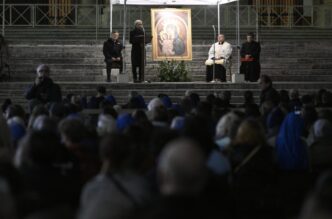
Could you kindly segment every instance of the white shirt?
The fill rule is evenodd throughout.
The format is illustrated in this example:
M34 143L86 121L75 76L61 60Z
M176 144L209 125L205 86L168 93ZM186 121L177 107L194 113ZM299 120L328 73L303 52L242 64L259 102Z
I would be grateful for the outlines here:
M217 42L214 44L212 45L209 51L208 55L209 55L208 59L213 59L211 58L216 57L216 59L218 59L222 57L228 60L232 54L232 47L230 43L226 42L222 43L224 44L219 44L219 42ZM215 44L215 55L214 52L214 46Z

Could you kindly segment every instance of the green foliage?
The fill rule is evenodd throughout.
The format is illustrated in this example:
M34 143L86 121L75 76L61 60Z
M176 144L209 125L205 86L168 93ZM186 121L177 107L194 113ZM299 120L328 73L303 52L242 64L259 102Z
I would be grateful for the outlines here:
M158 73L158 77L159 81L164 82L179 82L190 81L188 77L188 72L187 67L184 61L177 62L173 60L169 61L170 60L166 60L159 63Z

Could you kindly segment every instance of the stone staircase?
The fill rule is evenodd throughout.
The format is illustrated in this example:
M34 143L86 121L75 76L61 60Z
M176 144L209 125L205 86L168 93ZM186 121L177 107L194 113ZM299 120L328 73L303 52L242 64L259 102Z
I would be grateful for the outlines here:
M108 94L112 94L116 97L118 104L123 104L127 102L129 92L134 90L142 94L147 102L161 93L167 93L171 98L173 102L178 102L183 96L188 89L199 94L203 101L208 94L216 94L218 95L227 90L232 92L232 103L239 106L243 101L243 95L244 91L249 90L253 92L257 103L260 90L260 87L258 83L214 83L216 84L202 82L170 83L159 83L161 82L136 84L132 83L109 83L103 82L99 83L95 82L58 82L62 89L63 95L70 94L74 94L88 97L96 94L96 87L102 85L106 87ZM16 104L20 104L27 107L27 102L24 98L24 91L28 88L30 83L26 82L11 82L9 83L0 83L0 102L7 98L11 98ZM283 89L288 90L296 88L299 89L301 95L307 94L311 94L322 88L332 90L332 83L328 82L318 82L314 83L310 82L275 82L274 87L279 90Z
M5 34L6 38L13 42L29 42L34 41L51 43L64 42L91 41L97 41L106 39L109 35L109 28L82 27L68 26L64 26L54 27L50 26L38 27L25 27L23 26L19 27L11 26L5 28ZM325 29L319 28L278 28L276 27L272 28L262 27L259 31L259 37L261 42L268 41L292 40L299 41L308 41L308 39L315 41L323 39L328 40L332 40L332 28ZM192 39L195 44L210 44L214 37L212 28L203 26L194 26L192 32ZM230 39L236 39L236 28L225 28L221 27L221 32L225 34ZM241 39L245 39L245 34L248 32L256 32L256 28L240 28ZM113 29L119 31L121 36L122 36L123 27L114 25ZM149 34L152 30L147 26L146 30ZM126 29L128 34L132 27Z
M103 40L96 43L81 43L83 42L50 44L33 42L27 43L18 43L10 45L12 81L31 81L35 76L35 69L38 64L42 63L46 63L50 65L52 72L52 77L57 81L90 81L101 82L105 80L104 72L105 66L103 59L102 48ZM264 42L261 44L262 48L261 59L262 74L270 74L275 81L332 81L332 75L330 74L332 67L332 41L321 40L315 42L311 41L307 42L294 42L290 41L284 42ZM193 45L193 61L186 62L190 73L190 77L192 81L205 81L205 68L204 64L210 45L202 44L200 45ZM157 81L158 69L158 62L152 61L151 54L151 46L147 45L147 54L146 79L152 81ZM126 45L126 73L131 77L130 53L131 45ZM233 54L233 60L232 73L238 72L237 59L237 51L234 47ZM234 44L234 40L230 39L229 41Z
M151 45L147 46L147 56L146 79L154 83L135 84L129 83L105 83L104 66L102 51L102 45L108 34L108 30L99 30L96 41L93 29L83 28L62 29L40 28L35 32L28 28L11 28L6 30L6 37L9 41L11 58L10 64L12 75L12 82L0 83L0 102L9 97L13 99L15 103L26 104L23 95L24 91L33 80L35 76L35 69L38 64L43 63L49 64L51 68L51 77L60 84L64 95L71 93L90 96L95 94L95 88L101 84L106 86L117 98L120 104L125 103L130 90L137 90L149 100L161 93L168 93L174 101L178 101L187 89L197 92L203 97L211 93L227 90L232 91L233 97L232 102L236 104L241 103L244 90L252 90L257 100L260 86L256 83L245 84L231 83L209 84L203 82L205 78L205 68L204 63L213 37L208 27L193 31L193 60L187 63L192 82L186 83L161 83L155 82L158 71L158 63L151 60ZM262 74L269 74L276 83L276 89L287 89L298 88L302 94L314 92L321 88L332 89L332 77L331 73L332 67L332 30L328 29L324 30L314 29L302 30L275 29L271 30L265 29L260 32L262 51L261 56ZM126 72L131 78L130 55L131 45L126 44ZM224 30L229 42L235 45L235 30ZM234 48L232 72L237 72L237 52ZM242 30L243 34L247 30Z

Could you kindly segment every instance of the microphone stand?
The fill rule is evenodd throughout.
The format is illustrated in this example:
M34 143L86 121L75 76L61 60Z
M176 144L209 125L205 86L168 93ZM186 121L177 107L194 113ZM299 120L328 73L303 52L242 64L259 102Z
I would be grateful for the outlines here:
M215 42L216 36L216 32L215 25L212 25L214 32L213 48L214 53L213 64L213 80L210 82L214 83L216 82L215 77L215 62L216 56L215 58L216 54L216 50L215 52L216 47Z
M141 69L141 79L143 83L145 80L145 63L146 65L145 55L146 51L145 53L145 38L146 36L144 27L142 27L143 35L143 39L142 52Z

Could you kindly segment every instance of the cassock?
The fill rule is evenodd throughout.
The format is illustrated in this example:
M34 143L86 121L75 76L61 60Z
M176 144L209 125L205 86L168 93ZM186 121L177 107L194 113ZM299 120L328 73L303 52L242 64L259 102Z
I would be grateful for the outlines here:
M122 73L122 54L121 52L123 48L123 44L119 41L118 40L114 40L111 38L108 39L108 40L104 42L103 49L103 54L104 54L107 71L107 79L110 80L111 69L114 68L118 68L120 69L120 73ZM115 61L111 59L114 58L120 58L120 61Z
M222 60L223 58L223 64L217 64L207 65L206 70L206 81L208 82L212 80L213 80L213 69L213 65L215 65L215 77L214 79L218 79L222 81L226 81L226 69L225 67L230 64L230 60L232 53L232 47L230 43L226 42L220 43L222 42L217 42L210 47L208 61L213 62L213 59L218 60ZM215 47L215 51L214 53L214 49Z
M259 62L260 56L260 52L261 50L260 43L256 42L257 41L253 41L251 42L247 42L243 43L240 52L242 63L241 61L240 73L245 75L245 81L255 82L259 79L260 75L260 60ZM244 61L246 55L250 55L252 59L253 60L248 61Z
M131 55L132 69L133 77L134 81L137 81L137 68L139 68L139 81L145 80L144 79L144 68L145 60L146 56L145 45L146 44L151 42L151 37L147 37L144 33L142 29L141 29L136 28L131 31L130 32L130 36L129 40L132 45Z

